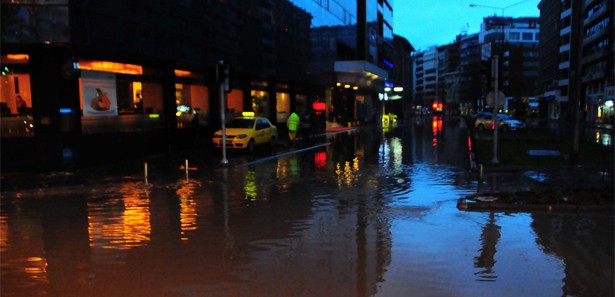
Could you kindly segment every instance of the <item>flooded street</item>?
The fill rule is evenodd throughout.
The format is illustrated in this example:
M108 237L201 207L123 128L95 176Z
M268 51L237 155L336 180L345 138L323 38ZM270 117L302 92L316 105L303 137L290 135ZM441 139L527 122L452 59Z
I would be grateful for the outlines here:
M416 296L614 296L614 222L612 216L570 214L464 212L456 208L458 198L476 191L478 185L473 174L469 173L468 132L463 121L457 118L424 117L390 132L361 130L330 135L316 146L280 151L278 157L252 158L233 153L230 159L232 167L226 169L209 164L197 164L187 175L181 170L167 170L153 165L146 184L141 173L134 172L90 188L43 196L22 194L3 197L0 220L1 296Z

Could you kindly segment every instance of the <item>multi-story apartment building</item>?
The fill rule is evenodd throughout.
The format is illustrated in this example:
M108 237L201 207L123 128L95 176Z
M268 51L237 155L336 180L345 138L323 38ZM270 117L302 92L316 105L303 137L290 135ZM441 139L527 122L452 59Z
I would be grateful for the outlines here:
M520 98L534 97L536 90L536 82L538 75L538 53L539 33L540 27L538 18L528 17L515 18L494 16L484 18L479 35L479 42L482 46L482 55L483 59L487 57L491 58L498 54L499 58L499 88L507 97ZM504 105L501 101L499 105Z
M458 108L461 103L460 91L462 74L460 66L460 43L456 42L439 47L438 48L438 91L437 96L444 105L450 108Z
M571 114L576 111L574 106L580 106L585 121L596 124L606 123L613 124L613 108L614 92L613 61L614 57L613 0L542 0L539 5L541 21L548 22L558 21L557 30L545 30L540 33L546 39L541 45L541 73L545 77L541 77L539 89L543 97L555 99L550 112L555 119L560 113L567 118L572 118ZM558 48L558 55L553 56L553 48ZM557 64L557 71L553 68Z
M415 104L420 106L429 107L434 103L438 102L438 98L436 97L438 80L438 54L437 47L433 46L426 50L413 53L413 72L415 76L414 83L414 90Z
M289 111L310 112L313 100L323 100L334 106L334 113L343 123L376 117L378 97L392 68L393 38L391 1L381 0L337 1L240 0L236 1L98 1L61 0L57 1L2 1L2 87L0 96L2 140L2 169L53 169L119 160L169 151L171 147L188 144L195 126L207 137L220 126L221 97L225 97L224 111L230 116L247 110L266 117L283 129ZM230 86L225 96L221 94L216 74L219 61L224 61L230 71Z
M484 104L484 96L488 92L486 87L485 80L481 75L481 45L479 42L479 34L471 34L469 35L462 35L457 38L456 42L460 44L460 57L459 61L460 65L460 70L462 74L460 81L461 85L460 89L460 98L462 103L465 107L472 106L474 110L481 110Z

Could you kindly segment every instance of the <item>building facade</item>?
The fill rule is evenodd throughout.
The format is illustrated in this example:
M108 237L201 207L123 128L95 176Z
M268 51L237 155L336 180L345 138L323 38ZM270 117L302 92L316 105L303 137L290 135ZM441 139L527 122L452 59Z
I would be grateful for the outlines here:
M437 94L438 76L438 54L437 47L434 46L422 51L420 51L413 53L413 71L415 76L414 83L414 90L415 104L419 109L424 108L430 108L432 104L438 102Z
M484 18L479 35L479 43L481 43L483 60L491 59L497 55L499 60L499 88L507 97L528 102L536 93L536 83L538 76L539 37L540 25L538 18L528 17L515 18L494 16ZM495 89L492 83L489 88L490 91ZM499 106L505 106L504 102L499 102ZM524 111L511 111L518 114Z
M167 152L174 147L191 145L197 129L207 137L220 126L222 102L228 118L247 110L268 118L282 129L291 110L310 114L313 101L322 100L336 106L339 122L353 122L365 113L377 118L378 95L392 67L392 12L390 1L354 1L341 5L333 1L290 1L286 0L188 1L97 1L62 0L53 2L2 1L2 126L2 170L45 170L85 166ZM222 93L217 72L220 62L230 71L229 90Z
M541 53L541 73L545 75L540 81L540 95L546 98L554 98L558 104L550 105L552 118L561 118L571 119L576 111L575 105L581 107L582 117L584 121L594 125L613 125L614 80L613 76L614 36L613 22L614 14L613 0L580 1L570 0L560 1L542 0L539 5L541 21L550 21L557 20L559 24L556 30L545 30L541 32L545 39L541 46L544 52ZM558 55L552 55L556 47Z

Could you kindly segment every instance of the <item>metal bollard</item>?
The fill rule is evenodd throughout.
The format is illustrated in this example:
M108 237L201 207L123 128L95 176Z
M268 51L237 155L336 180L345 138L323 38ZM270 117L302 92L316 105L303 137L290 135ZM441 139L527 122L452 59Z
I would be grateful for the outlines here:
M189 181L189 166L188 159L185 159L185 168L186 180Z
M144 171L145 183L147 186L148 182L148 165L146 161L144 164Z
M478 180L481 181L483 180L483 164L479 164L478 166L479 170Z

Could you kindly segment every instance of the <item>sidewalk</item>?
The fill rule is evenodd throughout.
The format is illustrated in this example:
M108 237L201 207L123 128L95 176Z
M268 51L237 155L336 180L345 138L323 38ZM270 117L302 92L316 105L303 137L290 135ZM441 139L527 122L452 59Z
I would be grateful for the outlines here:
M59 171L39 173L19 172L3 173L0 180L0 192L2 196L23 193L29 194L59 192L66 190L84 190L92 186L124 178L128 174L143 175L145 161L149 164L150 170L165 168L161 170L178 170L177 166L181 166L184 159L190 159L189 168L194 165L212 168L222 165L213 161L210 156L217 152L206 144L202 143L191 149L179 149L172 153L156 156L151 156L140 159L123 162L112 163L89 168L77 169L69 171ZM327 125L327 130L322 133L310 136L310 140L338 133L355 131L360 127L344 127L335 123ZM287 140L282 140L278 142L280 152L290 147ZM297 140L303 140L300 135Z

